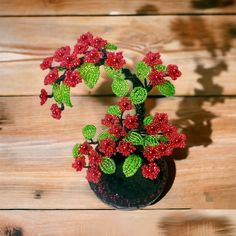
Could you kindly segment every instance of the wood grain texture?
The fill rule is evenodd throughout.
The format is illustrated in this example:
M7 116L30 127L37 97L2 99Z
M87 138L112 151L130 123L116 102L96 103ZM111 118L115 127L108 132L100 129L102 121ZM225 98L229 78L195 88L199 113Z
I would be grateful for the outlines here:
M0 97L0 104L0 199L0 209L100 209L108 208L96 198L89 188L84 177L85 173L76 173L71 168L71 149L74 144L83 140L81 133L82 126L91 123L101 127L100 120L103 116L107 106L116 102L110 97L73 97L74 109L66 109L61 121L54 121L49 114L49 104L42 108L38 106L39 101L37 97ZM201 98L185 98L147 99L148 109L152 114L156 111L167 112L174 123L188 135L188 148L183 152L175 153L177 173L173 187L159 203L150 207L151 209L164 208L236 208L235 201L236 195L235 172L236 162L235 158L236 144L235 135L236 131L235 116L236 99L219 97Z
M173 0L169 1L159 0L131 0L127 1L123 0L94 0L90 1L82 0L78 1L74 0L59 0L55 1L47 0L34 0L30 1L24 0L10 0L12 1L2 0L0 3L0 16L11 15L132 15L139 14L137 15L162 14L188 14L199 13L203 14L232 13L236 13L236 6L234 0L184 0Z
M222 210L205 210L183 211L154 210L152 211L110 211L106 210L102 211L78 211L75 210L71 211L0 211L0 236L13 235L20 235L29 236L33 235L54 236L69 236L73 235L88 236L94 235L117 236L126 236L131 234L139 236L149 235L150 236L177 236L175 235L190 236L213 236L218 235L231 236L235 235L236 219L236 211ZM12 234L4 234L4 232L12 232Z
M171 63L178 64L183 72L182 78L176 82L176 87L177 95L232 95L236 94L236 83L233 83L233 79L236 73L235 58L236 60L236 27L235 22L236 16L156 16L134 17L121 17L25 17L1 18L0 31L0 71L1 75L0 80L0 95L37 95L42 87L45 72L40 71L39 66L41 59L52 54L55 49L66 44L73 45L80 34L87 31L91 31L96 35L100 35L112 42L117 43L121 50L124 50L129 67L133 67L134 62L141 60L144 54L150 50L155 51L160 51L166 64ZM73 94L81 95L92 94L111 94L110 85L104 85L106 78L101 79L93 90L88 90L83 84L73 90Z

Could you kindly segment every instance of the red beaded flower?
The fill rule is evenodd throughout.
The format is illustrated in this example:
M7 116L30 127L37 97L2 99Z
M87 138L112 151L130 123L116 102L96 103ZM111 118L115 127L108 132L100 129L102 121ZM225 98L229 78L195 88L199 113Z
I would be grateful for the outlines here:
M119 123L119 118L117 116L109 114L105 114L105 116L102 120L101 123L106 126L109 127L115 124Z
M144 157L146 157L149 162L152 162L157 159L160 159L161 157L160 153L157 146L147 146L144 151L143 153Z
M62 67L67 67L65 68L70 69L72 68L80 65L80 59L76 57L78 56L75 54L70 54L72 55L68 55L64 56L60 65Z
M165 74L165 72L162 72L155 69L152 69L152 70L148 76L148 80L149 78L150 83L152 86L156 86L162 84L166 83L165 82L165 78L164 80Z
M83 44L91 45L93 39L93 35L89 32L86 33L81 35L78 40L78 43Z
M75 87L77 84L82 82L82 79L78 71L74 70L74 71L69 70L67 71L66 71L65 75L64 84L65 84L69 87Z
M91 166L94 165L99 165L102 161L102 155L97 152L98 151L92 150L91 149L89 156L89 163Z
M142 175L146 178L153 180L157 178L160 171L160 167L158 167L156 163L150 163L147 165L143 165L142 168Z
M86 155L90 155L89 154L92 149L92 146L86 141L84 143L80 145L79 149L78 154Z
M124 127L119 124L115 124L108 129L108 130L110 134L112 134L117 138L123 137L126 136L127 133L126 132L124 128Z
M81 44L79 43L75 45L74 48L73 54L81 54L85 53L88 49L89 48L88 44L84 43Z
M109 138L108 138L101 140L99 144L99 151L105 154L106 157L110 157L115 153L115 149L116 145L115 141Z
M92 50L86 53L85 55L84 62L89 63L98 63L101 58L102 58L103 54L102 52L97 50L98 49L92 49Z
M77 156L75 160L73 164L72 162L72 166L75 170L76 168L76 171L81 171L86 165L85 157L83 156L78 156L78 158Z
M58 48L54 54L54 60L57 62L61 62L63 61L65 57L70 55L70 46L63 46L65 47Z
M57 78L58 80L58 74L59 76L58 72L58 68L54 68L54 69L50 71L48 75L45 77L44 81L44 85L48 85L53 83L56 82Z
M40 68L43 70L50 68L52 66L53 58L54 57L47 57L47 59L46 57L40 65Z
M170 65L167 66L167 71L170 77L174 80L175 80L182 75L181 71L178 69L178 66L170 64Z
M162 60L160 58L160 54L159 52L155 53L152 52L148 52L145 56L143 60L146 64L153 67L154 66L160 64L162 64Z
M45 89L41 89L41 92L40 97L41 101L40 104L42 105L46 103L48 96L48 95Z
M61 110L58 106L57 104L52 104L52 105L50 109L52 113L52 117L59 120L60 118L61 120Z
M122 52L119 52L115 53L111 52L107 54L107 58L106 63L107 65L116 69L117 70L121 69L126 63L126 61L124 60Z
M136 149L134 145L130 142L122 141L120 141L118 145L116 150L124 156L127 156L134 152Z
M93 166L91 167L87 170L87 174L86 179L90 182L94 183L98 183L100 179L102 174L101 173L101 172L97 166Z
M104 48L107 43L107 40L105 40L100 37L97 37L93 38L93 39L91 43L91 46L96 47L94 48L100 49Z
M138 128L139 125L138 120L138 116L136 115L132 115L128 114L125 118L123 122L123 124L124 124L126 128L130 129L134 129Z
M134 109L133 108L133 106L129 98L127 97L123 97L118 103L118 105L119 107L122 112L126 111Z

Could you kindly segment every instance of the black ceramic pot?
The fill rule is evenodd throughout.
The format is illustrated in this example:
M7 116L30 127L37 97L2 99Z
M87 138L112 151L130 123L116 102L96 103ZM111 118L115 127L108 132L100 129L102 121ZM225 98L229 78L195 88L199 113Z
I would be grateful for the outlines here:
M157 202L163 192L167 182L168 176L168 168L167 164L166 159L161 159L157 161L157 163L161 170L156 180L150 180L143 177L141 171L141 167L132 177L126 178L122 171L123 159L115 157L114 160L116 163L117 168L115 174L109 175L103 174L98 184L89 183L91 188L99 199L105 203L115 208L120 209L134 210L136 209L143 208L156 202Z

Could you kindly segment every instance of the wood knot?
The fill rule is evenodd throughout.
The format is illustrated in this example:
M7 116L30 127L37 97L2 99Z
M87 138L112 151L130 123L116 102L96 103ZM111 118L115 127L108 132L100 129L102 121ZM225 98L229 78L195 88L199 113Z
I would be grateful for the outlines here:
M35 190L34 195L34 199L41 199L42 197L43 191L41 190Z

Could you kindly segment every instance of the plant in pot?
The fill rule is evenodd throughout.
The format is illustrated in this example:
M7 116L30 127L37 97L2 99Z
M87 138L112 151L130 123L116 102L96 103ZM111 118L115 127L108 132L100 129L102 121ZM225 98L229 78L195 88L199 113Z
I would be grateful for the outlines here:
M100 66L104 69L106 74L112 81L111 87L114 94L120 98L117 103L108 107L107 112L101 120L104 129L99 135L95 126L91 124L86 125L82 131L85 141L74 146L73 151L74 160L71 166L77 171L87 170L86 176L91 188L102 201L116 208L133 209L144 207L153 203L159 198L166 184L168 176L168 169L165 157L171 156L174 148L185 148L185 135L178 133L177 128L170 124L167 114L158 112L153 115L145 114L145 101L151 89L157 89L163 95L168 97L175 95L175 89L170 80L175 80L182 75L177 66L172 64L164 66L158 52L148 52L143 59L136 64L134 73L127 68L122 52L116 52L116 46L99 37L95 37L89 31L79 37L73 49L67 46L57 49L52 57L45 58L40 65L42 70L50 69L43 83L52 87L52 93L48 94L44 88L40 92L41 106L51 97L55 100L51 107L52 118L61 119L61 114L65 106L72 107L70 96L70 89L84 82L90 90L95 86L100 76Z

